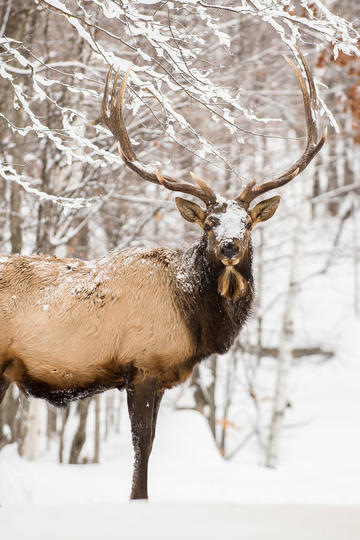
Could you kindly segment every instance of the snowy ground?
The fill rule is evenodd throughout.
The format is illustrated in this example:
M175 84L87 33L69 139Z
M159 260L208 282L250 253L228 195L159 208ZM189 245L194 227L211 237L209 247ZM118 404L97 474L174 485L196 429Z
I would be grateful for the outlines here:
M358 508L315 506L266 506L210 504L160 504L133 503L126 505L97 505L77 507L71 506L62 506L58 508L16 508L0 510L1 538L5 540L25 540L114 539L198 540L304 540L358 540L360 532L360 516Z

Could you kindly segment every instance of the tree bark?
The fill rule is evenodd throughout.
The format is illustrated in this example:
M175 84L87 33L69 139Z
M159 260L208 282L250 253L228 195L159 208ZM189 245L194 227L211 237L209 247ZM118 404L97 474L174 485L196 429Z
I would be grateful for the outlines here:
M95 424L94 445L94 455L93 462L95 463L99 463L100 451L100 396L96 395L94 399L95 403Z
M45 446L44 444L45 434L44 430L45 422L45 406L43 402L38 399L31 398L26 400L22 418L23 418L21 434L19 438L18 447L19 455L28 459L33 460L39 457Z
M295 225L293 241L293 250L291 259L288 285L279 343L279 349L276 384L273 411L270 427L266 459L266 466L273 468L277 466L279 455L279 449L284 415L288 404L288 384L292 360L294 326L294 315L297 295L298 293L298 269L302 251L302 243L304 231L305 217L307 214L307 210L304 199L300 206Z
M79 461L80 454L86 439L86 425L88 410L91 400L91 398L86 398L78 402L79 425L74 437L71 448L69 462L71 464L77 464Z
M61 428L59 434L59 463L64 463L64 437L67 420L68 420L70 412L70 405L67 405L66 407L62 409L61 414Z
M354 312L356 317L359 317L360 313L360 293L359 264L358 245L359 247L358 219L359 205L357 200L354 200L352 206L352 215L353 237L353 264L354 286Z

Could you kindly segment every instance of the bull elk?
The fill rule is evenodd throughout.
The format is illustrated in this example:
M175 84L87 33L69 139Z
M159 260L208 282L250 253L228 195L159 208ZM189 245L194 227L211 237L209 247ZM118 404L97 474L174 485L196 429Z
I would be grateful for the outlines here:
M66 259L43 255L31 256L13 255L0 257L0 404L9 385L13 382L26 394L45 399L57 406L63 406L70 401L115 388L126 390L135 458L131 499L147 498L147 468L155 432L158 410L164 391L186 380L197 363L213 353L225 353L231 346L248 317L253 298L252 254L251 231L255 225L272 217L278 207L280 196L274 196L250 208L250 203L258 196L286 184L303 171L325 142L326 130L318 140L316 120L317 96L309 65L298 50L303 71L287 58L299 81L303 98L307 130L307 143L303 155L282 175L258 185L251 181L234 200L227 200L217 194L201 179L191 173L194 183L183 182L142 164L137 160L123 120L123 104L128 72L122 81L117 95L117 71L110 98L109 91L112 69L108 73L100 115L93 124L101 123L107 126L118 142L120 154L126 165L146 181L160 184L166 189L192 195L202 202L204 207L182 198L176 198L177 208L184 219L201 227L202 233L200 240L187 249L127 249L113 252L93 261Z

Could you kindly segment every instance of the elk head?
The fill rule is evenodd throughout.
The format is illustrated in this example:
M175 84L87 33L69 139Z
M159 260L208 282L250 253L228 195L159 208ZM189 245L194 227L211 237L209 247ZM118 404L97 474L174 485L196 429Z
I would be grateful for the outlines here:
M175 199L177 207L182 217L190 223L195 223L201 227L207 237L208 256L217 262L220 267L218 279L218 292L227 299L237 301L245 291L246 282L239 269L243 260L249 259L250 235L251 231L256 224L269 218L275 213L281 198L276 196L261 202L249 210L247 204L238 198L234 200L227 200L220 196L216 195L206 183L194 174L190 173L202 192L197 191L192 193L204 202L206 207L204 208L193 202L179 197ZM159 182L166 187L169 187L166 180L157 172Z
M309 67L301 51L297 48L305 78L299 68L289 58L285 58L294 71L299 82L303 98L307 131L307 144L302 156L286 171L280 176L257 185L255 180L251 181L234 200L227 200L215 194L205 181L190 172L197 185L180 181L169 176L161 175L158 170L144 165L138 161L128 135L123 117L123 104L126 85L130 68L122 81L117 96L116 91L119 73L116 72L109 104L109 87L112 69L108 72L100 115L92 124L102 123L108 127L117 140L120 155L126 165L145 180L162 185L167 189L192 195L205 203L205 209L192 201L177 197L176 204L181 216L189 222L198 224L202 228L208 239L207 245L211 255L217 259L221 268L218 279L218 292L229 300L237 302L245 289L245 280L237 268L248 251L251 231L255 225L272 217L280 203L280 196L275 196L260 202L250 209L251 202L260 195L286 184L304 170L326 141L326 128L318 141L316 115L318 104L316 89Z

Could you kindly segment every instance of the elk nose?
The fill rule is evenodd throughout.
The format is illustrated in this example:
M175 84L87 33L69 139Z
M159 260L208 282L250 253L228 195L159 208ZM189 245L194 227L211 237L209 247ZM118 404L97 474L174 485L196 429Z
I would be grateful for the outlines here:
M234 242L229 242L222 244L220 250L221 254L224 258L231 259L235 257L238 253L238 248Z

